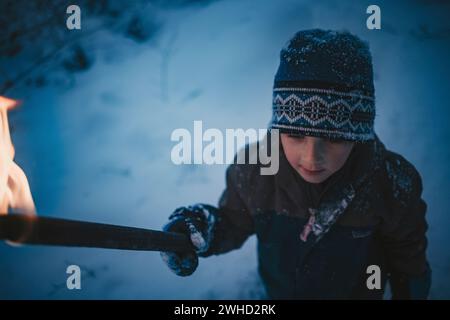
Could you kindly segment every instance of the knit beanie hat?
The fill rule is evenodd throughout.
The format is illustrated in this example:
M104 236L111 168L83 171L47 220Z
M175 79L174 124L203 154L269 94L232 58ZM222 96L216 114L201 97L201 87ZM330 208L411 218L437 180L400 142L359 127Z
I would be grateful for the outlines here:
M318 29L298 31L280 52L280 64L274 79L273 94L273 110L270 128L279 129L281 133L297 134L320 137L336 140L358 141L362 142L374 139L374 133L375 103L371 55L367 44L354 35L347 32L326 31Z

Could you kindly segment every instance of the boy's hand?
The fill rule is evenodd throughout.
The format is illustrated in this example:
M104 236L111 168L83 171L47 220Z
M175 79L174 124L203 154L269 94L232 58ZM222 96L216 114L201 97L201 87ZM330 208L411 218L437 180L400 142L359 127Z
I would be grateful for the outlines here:
M196 269L198 265L198 254L202 254L208 250L211 242L212 227L215 221L213 213L215 208L211 206L201 204L197 204L192 206L177 208L169 217L169 222L163 228L164 231L177 232L187 234L190 238L195 250L188 252L160 252L162 259L174 273L180 276L187 276L192 274Z

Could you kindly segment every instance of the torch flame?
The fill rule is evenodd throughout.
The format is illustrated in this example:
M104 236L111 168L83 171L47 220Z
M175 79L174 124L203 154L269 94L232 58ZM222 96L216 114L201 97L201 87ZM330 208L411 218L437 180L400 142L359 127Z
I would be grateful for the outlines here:
M36 211L34 203L26 176L22 169L14 162L15 150L10 135L7 111L12 109L18 105L17 101L0 96L0 214L7 214L10 208L14 212L34 215Z

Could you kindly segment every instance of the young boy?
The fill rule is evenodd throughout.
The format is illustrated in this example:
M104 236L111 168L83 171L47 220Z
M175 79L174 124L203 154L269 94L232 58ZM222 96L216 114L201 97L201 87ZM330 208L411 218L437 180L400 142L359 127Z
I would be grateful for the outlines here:
M348 32L337 32L315 29L298 32L281 51L279 68L275 76L273 95L273 115L270 128L279 130L281 143L279 171L273 175L260 175L260 165L233 164L227 169L226 178L227 186L219 202L219 208L201 204L179 208L171 215L163 230L188 233L196 250L191 252L161 252L162 257L172 271L181 276L192 275L198 264L198 258L227 252L241 247L249 236L256 233L258 241L258 268L269 298L276 299L381 299L388 279L393 298L426 299L429 292L431 273L426 257L426 204L421 197L422 189L421 177L412 164L399 155L386 149L374 132L375 105L371 56L367 44ZM379 283L372 276L377 269L381 275Z

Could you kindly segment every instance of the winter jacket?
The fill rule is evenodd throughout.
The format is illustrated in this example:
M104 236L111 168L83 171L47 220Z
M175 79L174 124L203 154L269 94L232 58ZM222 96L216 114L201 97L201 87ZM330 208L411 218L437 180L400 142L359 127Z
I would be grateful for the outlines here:
M430 270L426 257L427 240L426 236L427 224L425 218L427 206L421 197L422 187L421 177L413 165L399 155L386 149L377 136L373 142L355 145L344 166L321 184L309 184L289 165L280 145L280 167L276 175L260 175L260 164L231 164L226 171L226 189L219 200L218 217L210 249L202 257L224 253L241 247L249 236L256 234L258 242L258 268L269 298L274 299L382 299L388 279L393 298L426 298L430 287ZM367 268L372 265L379 266L381 273L380 287L369 289L367 283L372 271ZM315 217L315 226L304 242L300 237L312 215ZM253 149L247 147L247 152Z

